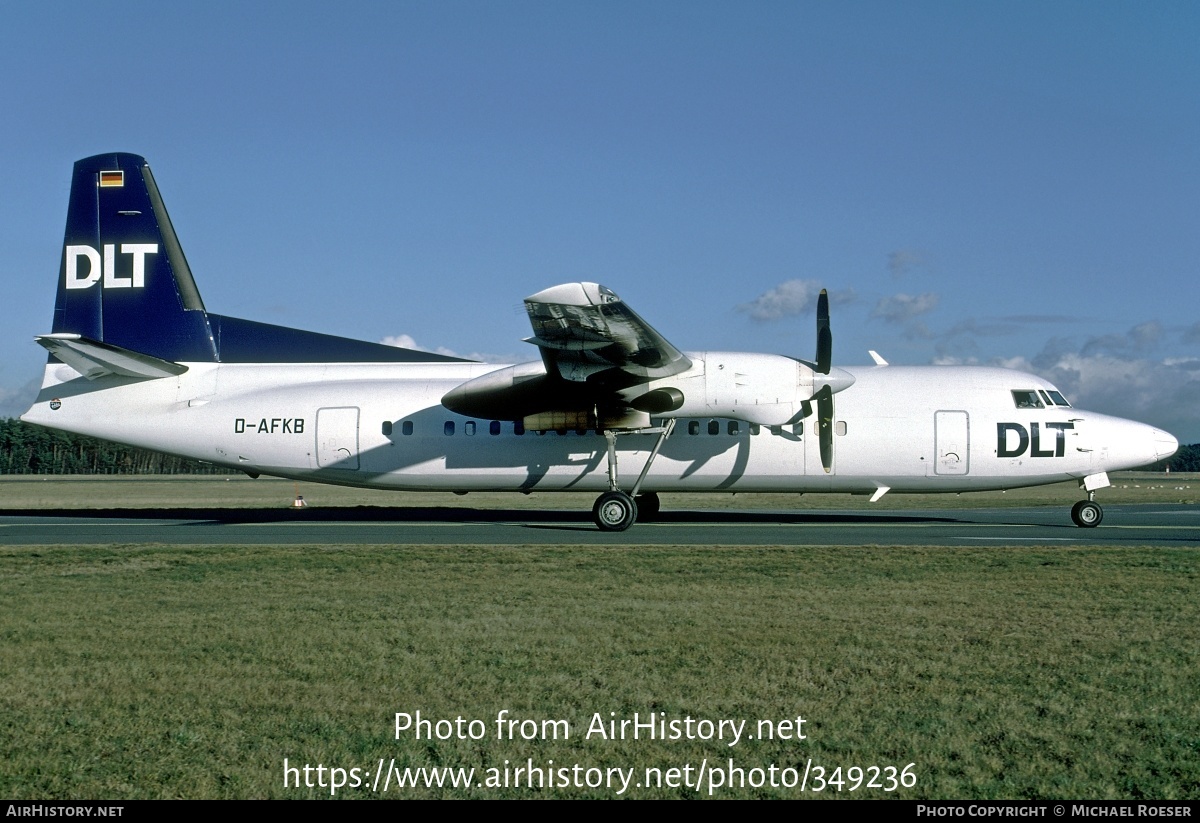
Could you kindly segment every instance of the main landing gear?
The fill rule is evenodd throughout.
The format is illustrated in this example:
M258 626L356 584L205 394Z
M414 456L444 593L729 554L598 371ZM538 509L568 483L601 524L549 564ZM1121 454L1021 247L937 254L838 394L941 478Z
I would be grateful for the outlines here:
M1078 502L1072 507L1071 516L1073 521L1078 527L1090 528L1097 527L1103 520L1103 511L1100 505L1090 499Z
M625 531L637 520L640 508L645 518L651 518L658 514L660 503L657 493L638 494L641 486L653 462L659 453L663 444L674 428L675 419L671 418L659 429L640 429L620 432L609 430L604 432L607 443L609 490L598 497L593 507L593 514L596 525L603 531ZM630 493L623 492L618 485L616 442L617 435L658 433L659 437Z
M593 508L593 514L595 522L600 529L606 531L624 531L636 521L638 512L637 504L631 496L620 490L613 490L604 493L597 500Z

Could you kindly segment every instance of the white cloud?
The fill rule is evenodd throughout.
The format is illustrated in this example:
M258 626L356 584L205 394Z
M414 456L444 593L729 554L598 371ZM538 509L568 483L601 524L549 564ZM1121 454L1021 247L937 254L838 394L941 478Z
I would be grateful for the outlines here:
M750 315L753 320L766 322L778 320L786 317L809 314L811 312L815 317L815 307L822 287L820 282L816 280L793 279L782 283L757 297L752 301L738 305L736 310ZM830 305L843 306L857 302L857 294L854 288L829 292Z
M739 305L737 309L750 315L752 319L759 321L771 321L790 316L800 315L808 313L810 307L814 307L821 288L819 281L811 280L794 279L782 283L757 297L753 301Z
M985 364L1039 375L1055 384L1075 407L1151 424L1174 434L1183 443L1200 443L1200 357L1173 357L1160 360L1112 353L1086 353L1073 347L1065 340L1057 338L1049 341L1041 352L1031 359L1023 356L990 358ZM952 352L941 352L932 362L936 365L981 365L979 358ZM1154 327L1143 323L1140 332L1116 336L1128 347L1156 339ZM1088 341L1093 351L1101 337Z
M916 296L912 296L902 293L893 296L880 299L872 311L871 316L880 318L890 322L902 323L929 312L936 308L940 297L934 293L928 293Z
M1126 334L1112 334L1091 338L1082 347L1081 354L1088 356L1104 354L1129 355L1144 354L1153 348L1162 338L1163 328L1158 321L1147 321L1131 328Z
M1033 371L1032 365L1027 358L1020 356L1015 356L1011 357L1001 357L993 359L992 364L1001 368L1029 372Z
M974 366L979 365L978 359L974 357L965 357L941 353L931 360L931 365L942 366Z
M1084 345L1094 352L1074 351L1062 338L1049 340L1042 352L1031 359L1021 357L992 359L989 364L1036 374L1054 383L1076 407L1152 424L1173 433L1185 443L1200 441L1200 358L1165 358L1161 360L1111 353L1094 353L1096 338Z
M385 345L439 354L445 356L467 359L492 364L506 364L519 362L515 355L474 352L462 354L446 347L440 346L433 349L419 345L411 335L403 334L385 336L378 342Z
M888 258L888 269L894 277L900 277L910 272L917 267L923 267L927 261L927 255L921 251L910 249L900 249L889 253Z
M417 344L414 338L406 334L387 336L378 342L384 345L395 347L419 350L424 351L428 351Z
M1054 381L1077 406L1154 424L1174 433L1186 442L1192 442L1200 436L1200 420L1196 417L1200 405L1200 373L1194 361L1155 361L1103 355L1087 356L1080 354L1063 356L1044 376Z

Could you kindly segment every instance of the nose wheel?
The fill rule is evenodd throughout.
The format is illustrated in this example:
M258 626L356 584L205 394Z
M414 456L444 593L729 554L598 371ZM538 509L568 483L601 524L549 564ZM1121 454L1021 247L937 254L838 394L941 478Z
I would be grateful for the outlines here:
M1091 500L1078 501L1072 508L1071 513L1072 520L1078 527L1091 528L1098 526L1103 520L1103 511L1100 505Z

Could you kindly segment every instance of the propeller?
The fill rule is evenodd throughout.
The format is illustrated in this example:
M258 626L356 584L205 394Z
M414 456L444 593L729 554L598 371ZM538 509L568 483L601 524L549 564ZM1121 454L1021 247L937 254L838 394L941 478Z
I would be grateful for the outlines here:
M822 289L818 298L817 313L817 339L816 370L820 373L826 375L830 374L832 355L832 337L830 327L829 302L827 290Z
M854 382L853 376L840 369L832 370L832 337L830 325L828 290L822 289L818 298L817 313L817 331L816 372L825 379L815 377L814 384L820 386L813 396L817 403L818 436L822 466L826 474L831 472L833 461L833 449L834 393L848 387Z
M818 391L815 397L817 401L818 431L821 460L825 473L831 473L833 457L833 426L834 406L832 389L827 385Z

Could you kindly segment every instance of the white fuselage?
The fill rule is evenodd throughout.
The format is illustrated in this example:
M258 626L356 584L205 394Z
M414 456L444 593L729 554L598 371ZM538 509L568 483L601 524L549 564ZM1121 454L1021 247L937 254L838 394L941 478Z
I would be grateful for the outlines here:
M512 423L467 418L447 411L440 399L455 386L501 367L474 363L363 364L190 364L182 376L143 380L109 376L89 382L67 365L50 363L41 392L25 421L262 474L356 486L412 490L602 491L608 488L606 438L591 431L524 432ZM678 423L644 481L644 491L874 492L941 492L1008 488L1042 484L1141 466L1174 452L1175 438L1150 426L1063 406L1018 409L1012 392L1053 389L1044 379L990 367L848 367L855 383L836 395L832 471L823 471L813 416L791 425L768 427L726 417L677 413ZM620 479L627 488L642 470L657 437L648 433L617 437ZM698 361L720 359L721 352L690 355Z

